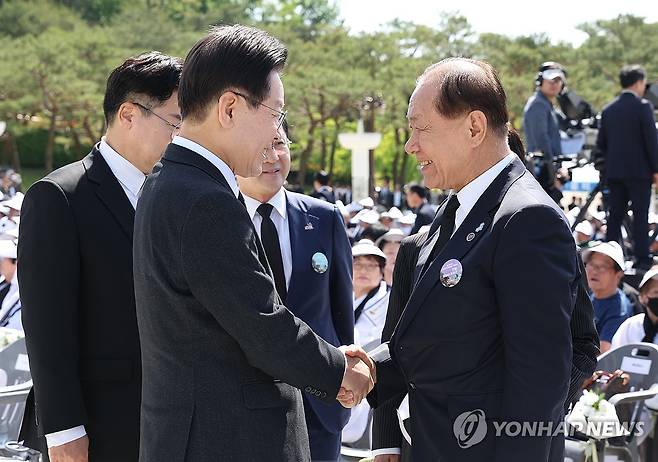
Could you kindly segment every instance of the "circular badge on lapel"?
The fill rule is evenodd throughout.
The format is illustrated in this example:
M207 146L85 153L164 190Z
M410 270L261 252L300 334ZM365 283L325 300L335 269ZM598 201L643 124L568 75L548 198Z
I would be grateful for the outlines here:
M444 286L449 288L457 285L460 281L463 273L463 269L462 265L457 259L452 259L445 262L441 268L440 273L440 278L441 282Z
M320 252L316 252L312 257L312 266L313 270L317 273L322 274L326 272L328 268L328 260L326 256Z

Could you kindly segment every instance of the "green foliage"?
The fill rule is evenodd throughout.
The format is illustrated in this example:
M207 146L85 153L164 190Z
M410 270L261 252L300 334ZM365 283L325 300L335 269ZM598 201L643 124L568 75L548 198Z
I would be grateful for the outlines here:
M538 64L548 60L559 61L569 69L569 85L599 110L618 93L618 71L622 64L639 63L645 65L652 80L658 77L658 23L648 23L640 17L626 16L580 25L589 38L580 47L552 42L547 34L513 37L488 33L476 35L465 16L447 12L434 27L395 20L372 33L352 34L343 26L335 0L0 0L0 120L6 120L24 167L57 166L83 157L103 132L102 101L106 76L127 57L152 49L182 57L212 24L247 23L266 29L289 47L289 61L283 77L293 141L293 166L298 178L308 179L320 167L331 171L337 184L350 182L350 154L337 143L337 133L356 130L356 119L363 118L367 128L384 134L374 156L376 177L391 176L397 184L420 178L412 160L403 152L407 135L406 106L417 78L428 65L448 56L464 56L487 60L495 66L507 91L511 122L520 129L523 107L532 90ZM12 143L0 143L1 149L7 149Z

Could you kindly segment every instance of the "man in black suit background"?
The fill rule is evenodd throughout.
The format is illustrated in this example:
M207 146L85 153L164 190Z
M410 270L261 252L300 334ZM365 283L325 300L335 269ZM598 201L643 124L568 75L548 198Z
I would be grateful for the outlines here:
M408 206L412 209L416 216L414 224L409 234L412 235L418 233L422 227L431 224L434 218L436 211L434 207L430 204L428 200L430 196L429 191L426 187L416 184L409 184L406 189L406 199Z
M405 150L417 158L426 186L454 190L438 212L418 256L409 300L392 334L389 346L391 360L377 365L378 384L369 398L377 407L408 392L411 418L412 461L495 461L511 460L562 461L565 439L547 432L533 437L514 437L504 432L497 436L494 421L534 422L557 429L562 421L572 362L571 317L580 280L575 247L566 218L507 145L507 113L505 93L491 65L467 59L448 59L429 67L421 77L409 103L408 117L413 131Z
M372 387L373 381L369 367L323 340L285 307L275 289L276 279L238 188L235 175L249 177L261 175L264 161L274 156L272 144L285 117L283 86L279 75L287 59L287 50L278 40L255 28L236 25L217 27L196 43L186 57L179 90L179 102L183 119L180 136L175 137L144 187L136 215L134 265L136 303L142 355L143 385L140 442L140 462L290 461L295 462L311 460L300 389L328 403L350 395L358 403Z
M273 144L273 154L263 162L263 171L259 176L248 178L239 177L239 186L244 195L247 210L260 237L274 276L278 294L291 312L308 324L315 333L334 346L347 345L354 343L354 321L352 279L352 254L341 214L335 205L301 194L288 191L283 187L290 170L291 158L287 127L285 122ZM340 456L341 432L350 418L350 411L342 407L338 402L326 403L307 393L303 397L312 461L338 461Z
M141 361L135 307L132 265L132 244L134 211L142 184L180 124L177 91L182 64L179 59L152 52L128 59L109 75L103 106L107 127L105 136L84 159L55 171L33 185L26 194L22 209L18 254L21 264L18 269L23 303L23 321L34 386L27 403L21 436L28 445L50 455L51 462L137 462L138 455L139 417L141 388ZM47 441L48 451L43 446L43 435Z
M619 75L623 92L603 110L596 144L605 160L605 171L609 192L609 217L607 223L607 240L621 242L621 224L627 213L629 200L633 213L633 238L636 266L648 270L652 263L649 256L648 217L652 182L658 185L658 135L656 130L653 105L643 98L646 90L646 71L639 65L623 66Z

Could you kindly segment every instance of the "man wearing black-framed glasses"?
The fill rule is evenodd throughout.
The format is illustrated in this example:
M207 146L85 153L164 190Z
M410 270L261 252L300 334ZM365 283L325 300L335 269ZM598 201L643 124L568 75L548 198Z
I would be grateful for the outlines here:
M168 116L172 118L176 117L178 118L177 123L173 123L168 120L164 117L160 115L151 108L144 105L138 102L132 102L136 105L145 111L153 115L159 119L172 129L171 133L171 137L175 136L179 132L181 124L180 115L172 113Z

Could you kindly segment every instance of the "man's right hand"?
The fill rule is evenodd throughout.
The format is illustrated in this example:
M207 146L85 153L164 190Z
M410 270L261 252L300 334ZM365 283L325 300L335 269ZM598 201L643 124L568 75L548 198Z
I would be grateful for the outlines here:
M59 446L55 446L48 449L48 453L50 462L88 462L88 453L89 443L88 436L84 436L65 444Z
M380 455L376 455L373 462L399 462L400 460L400 455L398 454L384 454Z
M374 363L363 353L368 363L356 356L351 356L350 353L345 352L345 348L341 347L346 356L347 366L339 394L337 398L343 406L349 408L358 405L362 400L372 389L376 380L374 377Z

